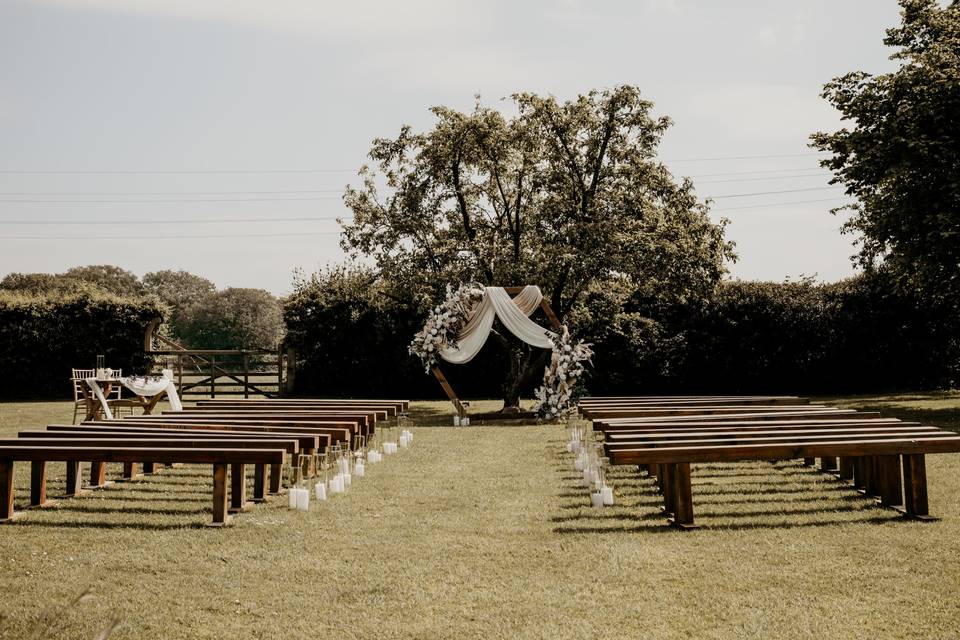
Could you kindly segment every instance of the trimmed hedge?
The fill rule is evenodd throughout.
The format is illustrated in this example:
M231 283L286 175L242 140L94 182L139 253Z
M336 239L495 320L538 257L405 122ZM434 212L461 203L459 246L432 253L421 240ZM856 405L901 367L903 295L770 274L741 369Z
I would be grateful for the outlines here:
M164 311L160 302L152 298L119 298L103 294L89 293L61 296L28 296L0 291L0 371L4 372L5 384L0 390L0 398L56 397L72 398L69 381L72 368L94 368L97 354L105 354L107 366L123 369L126 374L145 371L150 363L143 350L144 331L151 320L162 316Z
M932 306L916 296L897 292L881 275L870 275L829 284L732 281L722 284L711 298L668 307L631 297L630 292L593 291L567 319L576 335L594 343L595 359L585 386L590 394L669 393L770 393L831 394L949 387L960 378L960 316L951 309ZM299 355L295 394L444 398L439 385L406 350L411 337L421 327L423 315L396 303L374 306L366 286L315 280L286 300L287 342ZM442 368L461 397L499 397L505 359L492 341L468 366L447 366Z

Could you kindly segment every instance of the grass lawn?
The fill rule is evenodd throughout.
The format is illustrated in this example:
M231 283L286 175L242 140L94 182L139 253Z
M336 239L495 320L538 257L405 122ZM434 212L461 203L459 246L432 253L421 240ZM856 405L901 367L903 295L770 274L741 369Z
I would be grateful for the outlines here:
M241 516L226 530L209 529L210 485L206 467L177 467L160 475L23 513L20 522L0 528L0 638L93 638L116 619L120 625L110 638L805 638L960 638L960 455L928 456L931 513L942 519L932 523L911 522L860 497L855 491L793 462L695 466L693 492L699 531L679 532L666 527L648 481L625 467L612 470L618 506L594 511L563 450L566 430L556 425L443 427L450 412L446 403L413 403L416 439L412 448L373 466L348 494L294 513L278 498ZM960 430L960 395L954 393L831 399L839 405L881 409L885 414L920 419ZM7 438L23 428L70 420L69 403L0 403L0 434ZM28 499L29 464L17 464L17 505ZM54 498L63 491L63 465L53 464L49 493Z

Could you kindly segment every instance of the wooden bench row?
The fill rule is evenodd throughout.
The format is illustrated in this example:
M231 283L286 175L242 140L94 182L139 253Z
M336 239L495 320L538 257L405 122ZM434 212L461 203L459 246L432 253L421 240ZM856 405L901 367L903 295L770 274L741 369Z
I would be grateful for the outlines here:
M268 495L282 492L283 467L287 458L309 460L335 446L353 447L374 435L376 423L407 409L406 402L322 401L301 401L302 407L278 410L266 407L258 401L243 401L238 409L188 410L157 416L139 416L121 420L88 422L81 425L48 425L47 430L21 431L17 439L0 440L0 524L14 519L13 471L15 462L31 462L30 506L43 506L47 501L46 489L47 465L51 462L66 462L66 497L80 494L80 462L90 462L90 487L106 487L105 464L113 462L123 463L122 480L136 477L136 464L142 464L144 473L152 473L159 465L179 463L213 465L213 526L221 526L229 522L229 514L246 509L251 502L263 502ZM254 465L253 501L246 500L246 465ZM269 487L267 481L268 466L270 470Z
M731 404L719 406L714 401L699 406L697 397L670 399L617 399L619 410L631 415L608 416L602 402L580 402L584 416L593 416L593 429L603 435L603 448L612 465L637 465L656 479L664 499L664 508L674 524L686 529L694 525L690 475L690 463L801 459L810 466L820 457L821 469L849 482L868 495L876 496L881 504L898 509L911 516L921 518L928 517L925 454L960 452L960 435L934 427L882 417L878 413L831 409L800 402L793 404L763 404Z

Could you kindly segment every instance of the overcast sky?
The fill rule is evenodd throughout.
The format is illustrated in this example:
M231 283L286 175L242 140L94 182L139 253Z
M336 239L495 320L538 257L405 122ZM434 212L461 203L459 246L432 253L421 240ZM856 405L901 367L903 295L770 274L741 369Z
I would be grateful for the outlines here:
M843 200L806 146L810 132L838 128L838 115L818 96L824 82L856 68L881 73L893 67L881 42L885 28L899 22L895 0L726 1L662 0L520 2L503 0L378 2L299 0L0 0L0 276L8 272L60 271L79 264L111 263L141 274L157 269L183 269L209 277L220 286L260 286L279 294L289 291L293 268L313 269L341 258L335 216L347 214L339 196L355 176L374 137L395 135L402 124L430 127L429 106L441 104L469 110L477 93L491 106L515 91L533 91L568 98L590 89L635 83L674 122L660 153L676 175L692 175L702 196L715 196L714 215L731 219L728 234L738 245L739 261L729 267L736 278L780 280L805 274L832 281L850 274L851 237L839 235L840 220L827 212Z

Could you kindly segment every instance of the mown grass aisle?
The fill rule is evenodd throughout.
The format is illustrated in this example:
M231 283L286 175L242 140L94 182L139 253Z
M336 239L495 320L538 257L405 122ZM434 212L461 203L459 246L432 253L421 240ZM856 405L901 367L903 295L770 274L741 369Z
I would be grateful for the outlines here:
M20 638L40 625L43 638L94 637L115 615L124 621L112 638L168 637L175 638L464 638L703 637L712 638L831 637L950 637L960 622L960 465L953 456L930 457L931 510L943 519L927 525L905 522L819 475L789 463L697 468L694 473L697 517L705 529L680 533L665 527L647 481L626 468L612 473L619 505L594 511L562 449L565 433L561 427L524 427L417 428L413 447L374 466L346 495L312 506L308 514L286 510L284 499L259 506L224 531L202 528L210 502L206 468L184 466L147 480L24 513L22 523L0 529L0 637ZM0 433L61 419L65 404L0 405ZM30 468L21 464L17 474L18 503L24 503ZM62 486L62 468L53 464L50 495L56 498ZM60 610L88 587L95 599ZM436 403L415 406L417 412L438 411Z

